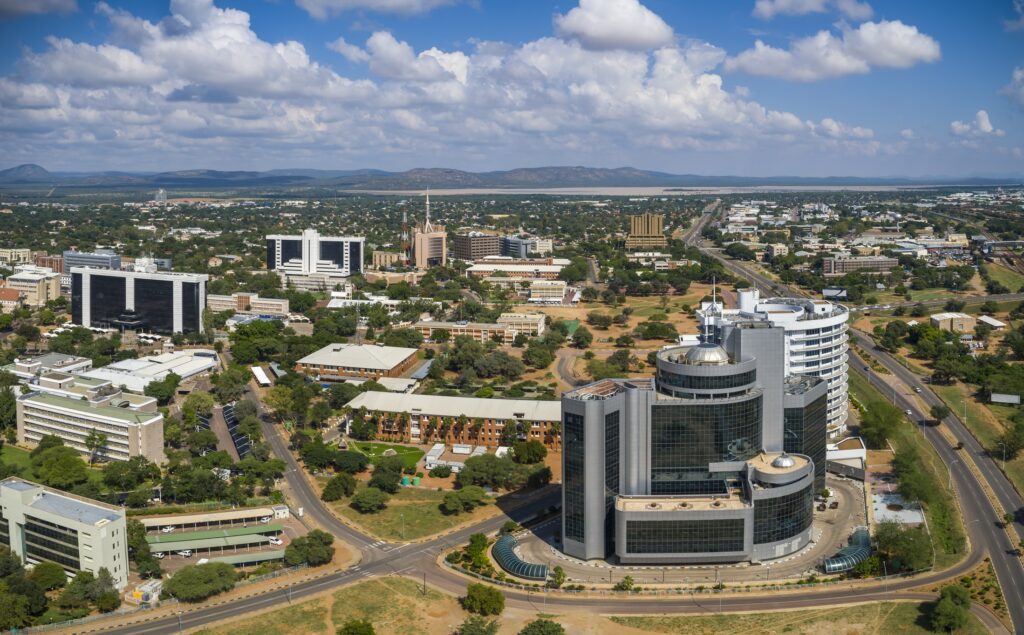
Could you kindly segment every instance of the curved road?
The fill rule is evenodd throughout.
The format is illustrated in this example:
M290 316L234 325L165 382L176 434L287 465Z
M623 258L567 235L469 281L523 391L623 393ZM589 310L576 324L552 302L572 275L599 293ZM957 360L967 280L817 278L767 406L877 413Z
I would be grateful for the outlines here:
M880 588L840 585L803 590L793 594L691 596L627 597L614 596L574 597L563 594L504 590L509 606L540 611L546 608L568 610L591 609L604 613L705 613L805 608L819 608L824 605L900 599L929 599L934 596L909 590L952 579L971 571L990 552L1015 625L1024 624L1024 572L1019 559L1002 556L1013 547L998 524L999 518L975 477L940 434L926 428L923 437L933 444L948 467L967 522L966 529L974 549L966 559L950 569L910 579L899 579ZM472 533L496 531L507 518L500 516L429 541L401 545L385 544L344 524L326 510L275 428L264 420L264 432L275 453L287 462L286 476L295 504L304 507L307 517L359 550L360 562L349 569L275 591L136 624L117 626L104 632L114 633L172 633L208 625L212 621L241 617L264 608L297 600L368 576L398 574L419 578L424 575L430 585L456 595L463 593L468 579L436 564L437 555L449 547L466 542ZM508 517L521 521L560 501L558 490L506 513ZM876 385L889 389L884 379L854 362L854 371L863 373ZM898 396L897 404L921 418L925 416L908 397ZM978 614L992 629L999 629L986 612ZM769 288L777 286L772 280Z

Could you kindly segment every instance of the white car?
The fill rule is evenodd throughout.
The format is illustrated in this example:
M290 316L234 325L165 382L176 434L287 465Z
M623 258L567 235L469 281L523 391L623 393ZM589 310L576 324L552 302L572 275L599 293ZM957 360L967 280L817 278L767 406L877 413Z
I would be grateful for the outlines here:
M163 559L166 555L162 552L156 552L152 553L153 557L157 558L158 559Z
M905 414L909 416L912 416L913 413L912 412L910 409L906 409L908 410L905 410Z
M283 545L283 541L279 538L274 537L270 537L269 540L270 544L275 545Z
M182 550L177 552L179 556L186 557L191 557L192 555L192 551L190 550Z
M160 530L164 533L170 533L174 531L176 527L172 526L165 526Z
M270 517L263 517L261 518L260 518L259 522L265 524L269 523L271 519Z

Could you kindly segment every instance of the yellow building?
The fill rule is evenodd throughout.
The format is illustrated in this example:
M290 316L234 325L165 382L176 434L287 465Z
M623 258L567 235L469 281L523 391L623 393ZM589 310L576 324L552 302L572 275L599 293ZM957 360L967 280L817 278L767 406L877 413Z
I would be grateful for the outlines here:
M61 295L60 282L60 274L56 273L51 269L32 265L22 265L15 268L16 272L7 279L7 287L19 291L26 306L33 307L39 307L44 305L49 301L57 299Z
M643 213L642 214L630 216L630 233L626 240L625 247L631 249L657 247L664 247L668 244L664 232L664 218L663 214Z

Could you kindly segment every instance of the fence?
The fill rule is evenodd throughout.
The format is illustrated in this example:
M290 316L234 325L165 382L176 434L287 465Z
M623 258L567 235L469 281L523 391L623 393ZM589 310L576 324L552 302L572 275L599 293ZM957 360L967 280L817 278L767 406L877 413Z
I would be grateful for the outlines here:
M102 619L107 619L112 617L127 616L161 607L179 605L180 601L174 598L164 600L160 599L148 606L142 606L127 608L121 608L114 611L56 623L30 627L17 631L23 633L35 633L67 628L78 625L85 624ZM259 576L249 577L236 583L235 588L272 579L310 568L306 563L274 571Z

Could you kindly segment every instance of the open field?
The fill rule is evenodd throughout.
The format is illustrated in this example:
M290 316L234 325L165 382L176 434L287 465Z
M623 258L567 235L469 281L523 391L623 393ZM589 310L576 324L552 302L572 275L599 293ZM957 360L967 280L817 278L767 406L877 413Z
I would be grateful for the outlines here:
M1024 275L999 264L992 263L986 265L991 279L1004 285L1013 293L1018 292L1024 285Z
M936 555L934 566L938 569L949 567L964 557L966 548L963 520L948 483L946 468L932 446L924 440L913 424L905 418L901 418L901 422L890 441L897 453L904 447L915 446L922 460L922 465L935 485L936 500L924 507ZM851 371L849 383L850 395L867 410L888 402L885 398L858 373Z
M1015 408L1008 406L991 405L982 403L972 394L969 386L959 383L952 386L932 385L934 392L963 420L965 424L984 447L993 451L999 465L1003 466L997 440L1009 422L1009 417L1016 412ZM1020 455L1016 458L1005 462L1004 473L1018 491L1024 491L1024 455ZM965 421L963 415L966 406L967 415Z
M372 464L385 455L384 452L388 450L393 450L403 460L405 467L410 468L415 467L418 462L424 455L424 451L419 448L392 444L372 442L353 442L352 448L368 456Z
M402 487L397 494L391 496L386 509L372 514L361 514L349 505L349 499L343 499L329 504L340 514L380 538L395 541L414 540L443 532L458 525L471 521L480 521L497 513L497 509L492 501L470 512L457 515L447 515L442 513L439 507L445 492L434 489Z
M927 628L927 618L931 604L885 602L842 608L825 608L818 610L711 616L652 616L611 618L615 623L648 632L678 635L712 635L720 633L741 633L752 635L783 633L841 633L845 635L886 633L921 634L934 632ZM980 621L971 614L967 627L956 632L963 634L982 634L988 632Z

